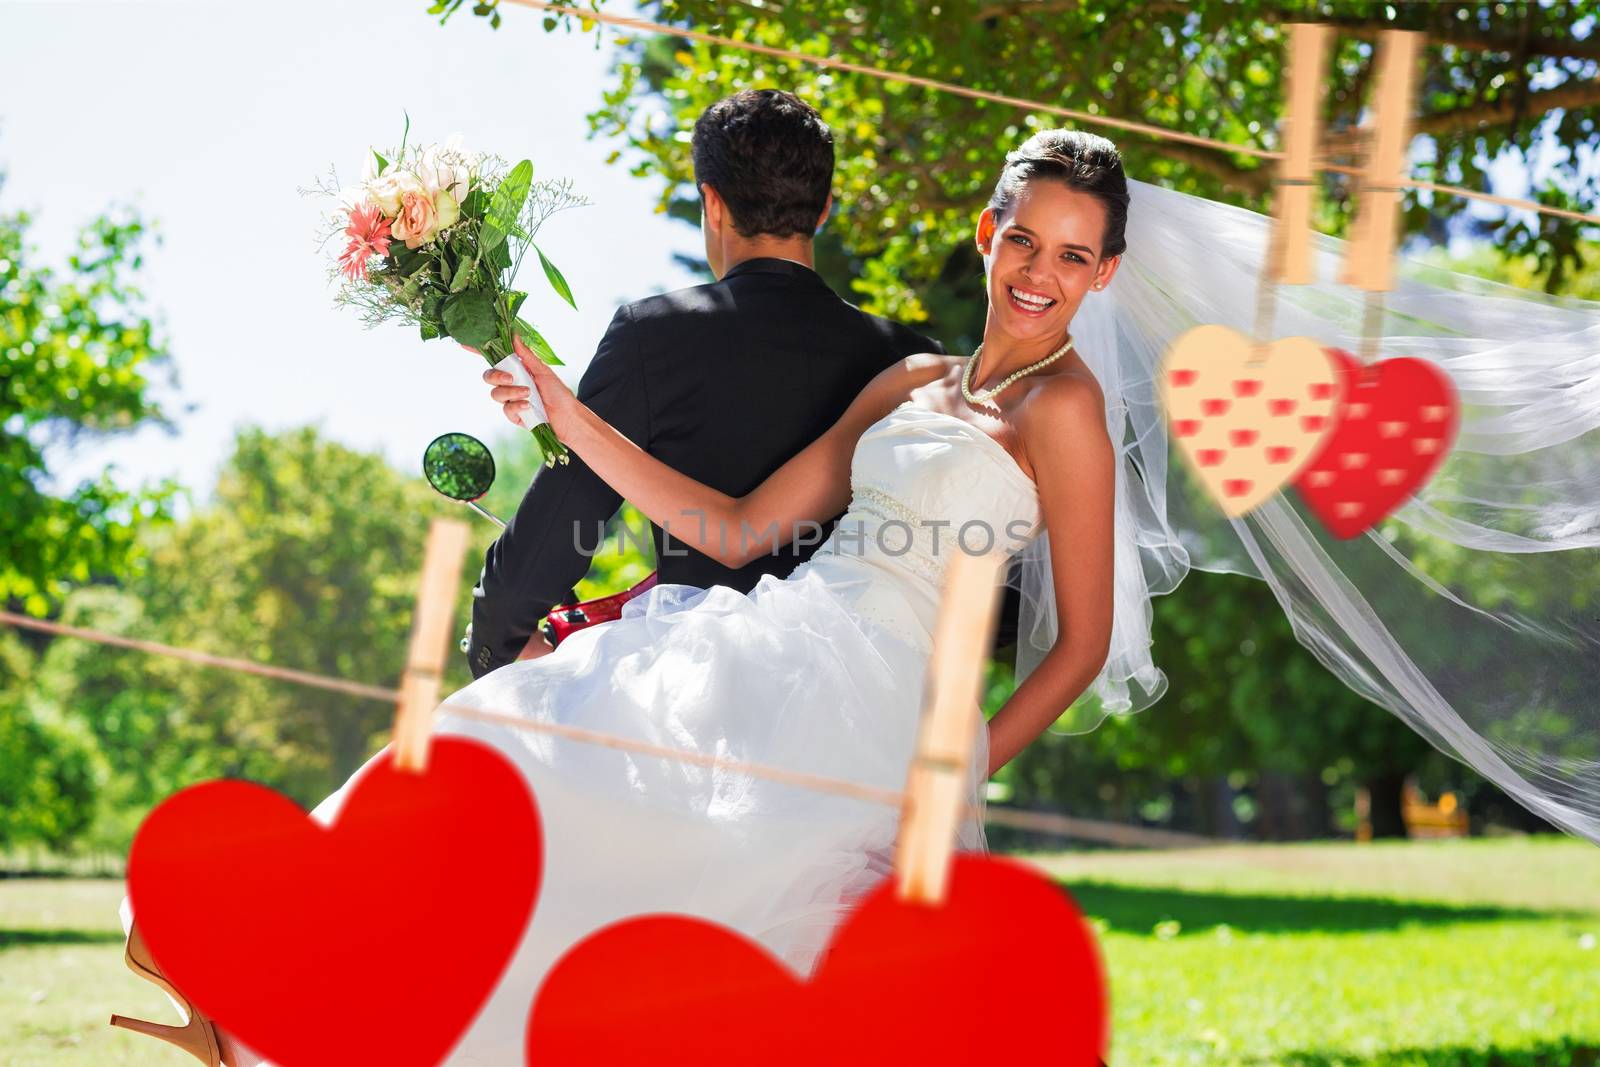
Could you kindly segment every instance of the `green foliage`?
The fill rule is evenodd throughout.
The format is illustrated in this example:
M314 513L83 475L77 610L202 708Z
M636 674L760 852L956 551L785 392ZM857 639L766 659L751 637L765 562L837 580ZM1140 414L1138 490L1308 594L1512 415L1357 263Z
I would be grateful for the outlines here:
M1400 719L1356 694L1304 649L1266 584L1256 579L1194 571L1171 594L1154 599L1153 654L1170 685L1159 703L1133 717L1112 718L1091 733L1046 733L996 776L1016 804L1070 810L1125 821L1167 822L1216 836L1322 837L1339 829L1334 808L1348 811L1354 788L1394 774L1401 776L1437 757L1428 744ZM985 706L992 714L1012 691L1004 668L995 668Z
M126 574L136 561L139 529L168 517L175 487L168 481L132 492L118 487L109 472L59 494L50 488L49 445L83 441L166 421L153 393L151 374L169 359L133 282L142 265L148 227L125 209L97 217L82 229L63 273L38 263L38 250L26 241L32 218L26 211L0 215L0 544L0 603L19 599L29 613L43 614L72 587L101 576Z
M569 285L559 270L538 246L534 245L547 279L555 291L571 306L576 310L576 303Z
M481 225L480 236L480 247L485 252L493 250L506 240L526 202L531 184L533 170L531 161L522 159L496 187Z
M105 770L93 737L79 724L62 718L53 707L31 698L33 658L11 632L0 633L0 848L32 843L59 850L69 848L91 823Z
M497 341L499 330L493 294L481 289L470 289L453 293L444 300L442 320L446 334L483 352Z
M1423 179L1488 189L1490 161L1507 148L1525 155L1544 132L1571 151L1599 144L1600 95L1593 38L1572 30L1600 13L1595 0L1518 6L1515 15L1477 3L1392 4L1356 0L1331 6L1316 0L1196 0L1190 3L1046 2L882 0L869 5L840 0L801 4L720 3L715 0L658 0L640 5L646 17L774 47L838 59L1263 149L1276 149L1286 22L1329 21L1340 33L1330 66L1327 117L1330 143L1347 157L1374 73L1373 41L1384 28L1419 29L1429 34L1416 130L1433 142L1432 158L1414 168ZM933 299L942 272L971 240L972 218L989 196L1003 155L1036 128L1067 124L1064 118L678 38L635 37L590 122L595 134L624 144L634 173L659 182L662 208L695 197L686 131L707 104L740 88L773 86L794 90L819 109L836 135L835 229L860 267L856 284L870 309L915 322L939 315ZM1264 209L1272 172L1254 158L1098 127L1121 145L1130 174L1212 198ZM1536 225L1494 223L1488 235L1515 254L1536 257L1540 277L1553 292L1579 263L1575 221L1543 217ZM1436 232L1470 206L1463 199L1406 193L1406 230ZM1346 179L1329 176L1322 228L1341 233L1354 205ZM1597 190L1590 183L1565 192L1553 181L1534 198L1581 211L1594 210ZM589 29L593 21L551 18L545 28ZM498 21L496 4L478 10Z
M380 685L396 685L404 661L427 522L431 516L457 513L415 476L402 476L377 456L355 452L306 429L275 435L252 429L240 432L211 504L153 549L150 575L138 591L172 643ZM230 770L268 783L307 803L320 800L376 750L392 723L393 709L384 703L222 672L185 669L175 681L181 706L202 721Z

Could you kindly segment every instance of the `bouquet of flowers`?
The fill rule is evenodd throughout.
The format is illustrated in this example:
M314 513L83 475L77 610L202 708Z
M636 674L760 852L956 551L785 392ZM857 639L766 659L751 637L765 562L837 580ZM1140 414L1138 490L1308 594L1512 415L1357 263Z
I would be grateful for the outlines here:
M329 274L341 281L335 304L360 308L369 327L392 319L417 326L423 340L450 337L480 353L494 367L509 371L530 390L531 409L522 422L532 432L547 467L569 457L546 420L531 378L515 352L514 337L548 364L562 364L549 344L518 312L529 293L511 288L528 249L535 250L548 283L570 306L577 307L566 280L533 239L544 222L558 211L589 203L572 191L570 180L533 182L533 164L526 159L512 166L492 154L465 155L454 135L443 145L408 145L409 117L399 150L370 152L359 184L341 188L336 177L312 190L337 200L339 206L326 217L322 246L341 232L348 239Z

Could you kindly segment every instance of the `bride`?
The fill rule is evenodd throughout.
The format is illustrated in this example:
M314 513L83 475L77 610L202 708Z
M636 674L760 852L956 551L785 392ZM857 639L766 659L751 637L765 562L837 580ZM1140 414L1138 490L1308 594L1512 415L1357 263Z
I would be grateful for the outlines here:
M1105 138L1077 131L1041 131L1009 155L975 237L986 264L989 307L983 342L970 359L928 354L909 357L873 378L830 429L741 499L715 491L656 461L579 402L544 363L519 347L556 434L595 472L670 534L733 568L786 542L801 528L846 512L826 542L785 580L767 576L746 596L724 587L657 586L628 605L622 619L576 632L549 655L504 666L448 698L449 705L493 710L890 789L902 788L913 752L943 568L957 551L1030 551L1053 578L1029 603L1055 603L1060 637L976 740L968 797L980 812L983 782L1033 740L1106 670L1113 633L1117 466L1102 388L1071 337L1074 315L1112 281L1124 251L1129 192L1117 148ZM757 941L805 975L854 901L887 874L899 813L887 807L665 759L642 757L453 714L442 708L435 733L478 738L510 758L529 781L545 827L544 875L535 914L500 983L448 1060L453 1065L520 1063L528 1009L541 978L571 944L605 924L644 912L675 912L714 920ZM331 825L353 785L389 753L385 747L311 815ZM223 1033L221 1061L243 1067L262 1059ZM983 849L982 819L973 814L959 832L960 848ZM527 391L503 386L493 394L509 408L527 404Z

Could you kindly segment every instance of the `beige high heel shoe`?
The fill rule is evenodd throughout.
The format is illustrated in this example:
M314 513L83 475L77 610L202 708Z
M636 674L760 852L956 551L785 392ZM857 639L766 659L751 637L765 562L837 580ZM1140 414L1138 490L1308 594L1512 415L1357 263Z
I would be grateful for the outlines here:
M165 977L151 956L135 922L130 928L125 950L125 962L134 973L159 987L181 1004L187 1019L181 1026L154 1023L113 1014L109 1025L162 1039L190 1053L209 1067L235 1067L231 1060L223 1056L221 1038L214 1023L196 1010L192 1003Z

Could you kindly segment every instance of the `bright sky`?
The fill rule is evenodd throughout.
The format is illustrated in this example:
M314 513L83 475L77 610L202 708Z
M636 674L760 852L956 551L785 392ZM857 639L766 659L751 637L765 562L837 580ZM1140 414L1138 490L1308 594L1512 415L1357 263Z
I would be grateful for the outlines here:
M443 431L462 430L490 440L509 429L480 379L483 363L450 341L424 343L397 323L368 331L353 310L336 308L314 236L325 201L296 194L333 165L345 183L357 179L368 145L398 144L408 109L414 141L442 141L459 130L466 149L534 159L536 176L570 176L595 205L556 216L541 233L541 245L568 277L581 310L575 313L549 291L533 255L524 263L525 311L566 362L574 384L618 303L697 281L671 255L698 250L695 229L653 213L659 186L604 163L615 144L587 140L584 115L599 101L611 54L590 35L545 34L535 12L511 8L498 32L464 10L441 28L421 0L281 0L250 8L196 0L0 0L0 172L0 210L36 213L31 239L43 261L62 266L78 226L114 202L133 202L162 232L141 282L173 353L180 382L170 405L180 433L148 430L55 458L62 480L74 482L114 462L124 484L169 474L199 491L209 490L236 426L254 422L275 430L315 422L329 436L357 448L380 450L401 468L414 469L427 442Z

